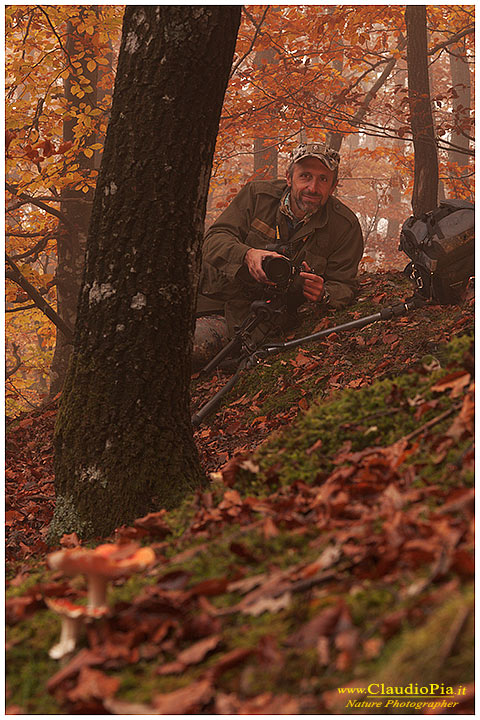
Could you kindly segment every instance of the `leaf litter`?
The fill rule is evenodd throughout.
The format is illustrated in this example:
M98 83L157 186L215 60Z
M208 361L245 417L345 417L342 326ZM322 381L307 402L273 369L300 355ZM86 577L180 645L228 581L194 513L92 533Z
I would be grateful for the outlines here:
M376 442L356 450L348 438L331 453L323 436L307 443L302 454L320 470L308 479L279 484L279 468L289 451L285 448L269 466L253 452L268 441L272 430L284 431L307 410L322 386L323 403L332 401L332 385L354 392L391 372L395 378L400 363L406 373L423 361L423 375L433 372L421 358L433 335L437 345L470 326L472 307L435 317L434 311L422 310L420 320L400 318L389 331L372 330L356 337L339 336L314 348L306 347L289 359L281 358L285 384L290 374L300 395L297 401L265 412L263 402L271 393L256 389L252 423L250 394L244 391L195 434L205 469L213 474L211 490L197 493L181 535L175 533L175 518L164 511L152 513L117 531L115 542L141 541L156 548L157 565L142 577L142 588L115 602L104 619L87 624L83 645L61 668L53 667L46 687L58 709L69 713L154 714L318 714L331 708L330 691L381 657L390 639L400 636L407 624L420 627L442 602L443 592L456 594L471 583L473 575L473 489L463 483L473 464L473 385L468 354L424 391L420 390L414 403L397 386L381 414L360 422L345 418L349 437L361 432ZM75 602L85 597L84 587L48 573L42 561L48 549L44 538L54 503L51 439L55 412L24 418L7 438L7 544L8 579L7 625L20 628L46 610L45 597L66 597ZM384 445L375 425L384 417L399 417L405 407L415 414L415 428ZM123 678L133 667L158 679L145 683L163 691L125 692ZM422 481L427 456L438 459L437 466L449 468L450 479ZM200 382L194 391L200 403L222 378ZM382 275L364 279L364 288L382 297ZM309 669L286 685L283 679L308 657ZM352 344L365 355L360 366L350 364L347 348ZM455 653L456 636L442 651L443 667ZM61 539L65 548L82 544L74 533ZM368 354L381 343L383 355L372 361ZM395 599L378 606L369 594ZM469 615L465 610L457 623L459 636ZM11 703L12 713L22 709L15 694ZM447 416L443 398L456 404ZM449 457L461 442L461 457ZM13 653L20 641L11 640L8 649ZM272 633L271 623L279 623L280 633ZM129 585L118 579L118 590ZM235 435L222 429L235 426Z

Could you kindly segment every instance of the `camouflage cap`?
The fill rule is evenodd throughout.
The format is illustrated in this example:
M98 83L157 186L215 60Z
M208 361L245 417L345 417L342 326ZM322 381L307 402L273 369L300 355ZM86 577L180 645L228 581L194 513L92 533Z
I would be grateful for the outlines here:
M290 159L293 164L307 157L314 157L320 159L332 172L338 168L340 161L340 156L339 152L322 144L314 143L302 143L294 149L290 155Z

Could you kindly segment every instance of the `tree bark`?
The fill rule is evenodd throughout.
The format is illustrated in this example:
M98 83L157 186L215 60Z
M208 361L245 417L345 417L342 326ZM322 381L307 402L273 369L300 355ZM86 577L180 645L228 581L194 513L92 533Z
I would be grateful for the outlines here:
M189 389L192 339L207 192L218 125L240 19L240 6L182 6L126 6L112 111L95 198L87 246L85 274L80 297L74 347L55 433L56 507L49 537L75 531L83 537L104 536L115 528L149 512L175 506L204 480L192 434Z
M412 200L413 215L417 217L431 210L437 206L438 185L438 162L428 74L427 43L426 6L407 5L405 12L407 35L408 92L410 112L410 121L412 130L414 149L414 184Z

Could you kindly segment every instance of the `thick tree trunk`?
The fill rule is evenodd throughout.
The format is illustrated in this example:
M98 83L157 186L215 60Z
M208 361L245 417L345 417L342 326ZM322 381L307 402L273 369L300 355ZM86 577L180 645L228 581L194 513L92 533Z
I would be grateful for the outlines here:
M57 242L57 269L56 273L57 311L61 318L71 327L75 327L78 299L83 271L85 250L93 198L93 190L86 193L80 190L69 189L62 192L61 212L69 221L69 226L60 225ZM65 98L74 111L88 103L93 110L96 105L98 68L90 72L87 65L94 55L93 48L89 47L88 37L85 33L78 35L70 22L67 28L66 50L70 58L82 64L79 72L89 80L94 91L80 99L72 93L72 80L70 76L65 82ZM50 371L50 395L54 396L61 391L65 379L72 347L71 342L57 329L55 350ZM63 125L63 142L74 141L74 132L77 121L73 114L71 119L65 121ZM94 155L91 159L80 153L78 157L78 163L81 169L88 170L94 168ZM78 45L83 48L85 55L77 59Z
M426 6L407 5L405 12L407 35L408 95L409 95L410 119L413 137L415 162L413 195L412 200L413 214L418 217L424 213L433 209L437 204L438 186L438 162L428 74L427 47Z
M148 512L177 505L189 491L202 484L203 477L191 431L189 393L192 337L207 192L216 135L240 18L240 6L127 6L110 122L95 196L87 247L85 277L80 296L74 347L55 433L57 502L50 537L74 531L84 537L106 535L118 526Z

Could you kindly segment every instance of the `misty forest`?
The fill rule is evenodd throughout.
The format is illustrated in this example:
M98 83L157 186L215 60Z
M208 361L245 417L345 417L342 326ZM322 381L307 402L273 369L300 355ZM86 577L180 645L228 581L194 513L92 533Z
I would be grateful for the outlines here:
M8 5L5 10L6 109L5 114L6 532L7 714L287 714L473 714L474 440L474 5L419 5ZM263 274L276 251L289 258L286 284ZM253 304L243 326L230 320L240 307L238 287ZM307 252L317 236L323 251L313 265ZM266 224L267 204L282 221ZM220 345L200 362L197 357L215 341ZM202 312L206 296L220 310ZM309 196L317 179L329 187ZM289 325L295 287L301 291ZM290 243L280 249L282 227ZM292 250L298 235L300 261Z

